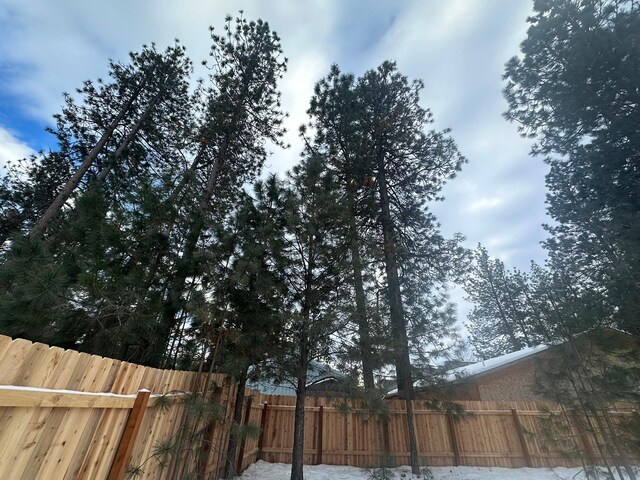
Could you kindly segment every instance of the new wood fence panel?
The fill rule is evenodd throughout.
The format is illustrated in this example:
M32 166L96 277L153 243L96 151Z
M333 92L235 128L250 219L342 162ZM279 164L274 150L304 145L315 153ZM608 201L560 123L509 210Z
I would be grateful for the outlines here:
M191 372L160 370L23 340L0 336L0 385L19 387L33 387L52 390L0 390L0 399L7 405L25 404L30 406L9 406L0 408L0 476L3 480L58 479L104 479L108 473L135 395L142 388L147 388L155 394L192 391L194 385L204 385L204 377ZM187 410L184 396L176 395L173 403L164 409L153 397L144 413L138 437L131 456L130 465L143 465L141 478L166 479L167 471L154 456L156 446L174 438L181 429ZM225 411L214 432L214 441L227 441L229 406L236 391L224 375L214 374L212 380L220 385L221 398ZM205 470L206 476L220 467L221 449L216 446L216 452L210 456L210 470ZM120 394L131 395L131 399L100 396L101 391L107 394ZM188 458L186 469L193 470L196 466L196 457ZM68 392L93 392L99 396L84 396ZM109 408L94 408L97 403Z
M110 409L106 409L101 416L91 443L88 454L80 470L78 478L83 479L106 478L114 458L116 449L124 428L129 412ZM138 369L136 365L120 362L115 381L112 388L112 392L118 394L128 394L136 392L143 373L142 369Z
M43 412L27 408L14 409L10 408L3 408L0 414L0 424L4 426L0 431L0 478L7 476L14 468L14 462L18 461L18 470L24 462L21 457L19 461L17 457L24 453L30 443L38 437L38 429L33 427L39 425L48 414L49 410ZM4 359L8 365L1 375L4 382L11 384L25 385L24 381L25 377L22 365L33 359L34 352L42 350L29 342L19 342L6 347ZM34 382L46 384L46 378L37 376L39 371L35 371L31 377ZM22 437L26 437L27 445L21 443Z
M139 479L165 480L175 474L196 473L199 480L221 472L229 439L231 419L237 386L223 374L210 375L209 403L219 404L221 417L209 422L200 417L197 424L184 392L201 395L208 376L191 372L161 370L16 339L0 336L0 385L13 385L0 391L0 419L0 479L104 479L109 472L136 394L143 387L153 393L141 421L138 436L133 445L129 465L140 468ZM424 400L413 403L419 459L427 465L465 465L519 467L528 464L539 467L580 465L579 458L566 455L577 450L601 462L601 438L590 433L578 419L568 420L558 412L554 413L554 442L549 441L549 415L536 402L459 402L465 411L462 415L430 410ZM387 400L389 411L386 421L342 399L309 397L305 407L305 464L317 464L321 452L323 463L364 467L380 465L384 460L403 465L409 463L405 401ZM245 397L253 399L244 423L265 426L261 436L261 459L273 462L290 462L293 445L295 398L271 396L248 390ZM629 405L621 404L605 417L588 418L592 424L611 422L616 438L633 414ZM241 471L258 459L258 437L247 437L235 460ZM157 455L159 445L176 445L181 437L183 442L179 462L175 465L175 453L165 462ZM640 462L638 451L628 444L630 460ZM184 444L194 432L201 434L194 446ZM157 398L163 394L172 399L168 403ZM604 458L609 462L612 451L604 451ZM351 405L351 410L341 408L345 403ZM85 396L76 392L95 392ZM546 405L551 411L558 406Z
M384 441L378 419L365 412L343 414L345 418L346 432L347 438L345 447L347 451L347 461L351 464L355 466L365 467L379 464L384 450ZM331 423L328 428L332 428Z
M23 472L24 478L56 478L49 475L54 473L58 474L58 478L64 478L66 473L69 469L74 470L79 462L72 460L78 459L76 448L83 450L84 446L89 444L95 432L95 428L100 417L99 411L77 408L52 408L44 424L43 435L38 442L27 463L28 468ZM111 381L108 369L103 367L103 359L85 354L80 354L65 385L55 385L69 390L86 391L97 385L101 386ZM80 364L82 375L77 368Z
M431 411L417 410L414 417L416 431L418 455L420 459L424 459L424 463L434 466L444 466L453 464L454 455L452 447L452 440L449 428L449 423L447 417L444 413Z
M49 408L37 409L28 409L18 408L7 410L12 418L9 422L6 417L1 420L3 427L3 434L0 441L4 448L0 454L0 478L7 478L20 475L26 478L29 474L33 479L45 457L48 450L42 447L50 439L54 439L58 425L64 414ZM8 380L15 385L64 388L69 385L64 378L51 377L40 368L32 363L38 359L45 364L49 364L49 357L60 357L61 349L51 349L41 344L32 344L23 341L14 343L13 353L20 352L20 356L12 354L11 361L21 360L22 365L13 365L15 375L10 380L5 376L4 381ZM29 374L24 365L29 365L32 370Z
M12 339L9 337L0 335L0 359L2 359L3 358L6 351L12 343Z
M532 402L459 402L465 411L460 415L451 414L451 421L446 412L426 410L423 402L414 402L414 420L417 435L418 453L421 463L434 466L454 465L456 458L461 465L478 466L523 467L529 463L536 467L563 466L580 466L580 459L550 440L542 427L548 416L542 409L543 405ZM393 464L400 465L409 463L405 406L403 401L393 400L388 402L389 413L387 422L369 419L365 412L346 413L341 409L330 406L324 408L323 463L366 467L379 465L384 456L386 444ZM292 448L294 400L290 397L270 397L261 458L273 462L290 462ZM315 417L311 418L318 409L317 404L333 405L335 400L316 398L306 407L305 462L313 464L317 451ZM584 455L584 446L575 442L577 435L574 427L574 433L558 430L556 438L579 448ZM616 413L611 413L614 425L618 422ZM628 416L630 405L625 405L626 411ZM548 404L546 408L558 408Z
M49 443L48 448L40 452L29 460L30 471L24 471L27 479L35 473L35 478L65 478L66 474L74 459L78 457L77 450L83 450L83 445L79 443L94 434L95 425L100 414L92 409L78 408L63 409L53 408L47 420L47 432L50 436L47 442L38 442L43 445ZM91 356L88 369L89 375L83 375L80 379L77 390L87 391L97 385L103 386L110 382L108 360ZM76 388L66 388L76 390Z
M502 413L490 415L470 415L454 422L454 426L460 446L460 453L462 464L476 466L497 466L504 467L521 466L520 459L524 462L524 457L519 446L519 442L515 428L511 423L511 412L506 411ZM509 425L505 424L509 420Z

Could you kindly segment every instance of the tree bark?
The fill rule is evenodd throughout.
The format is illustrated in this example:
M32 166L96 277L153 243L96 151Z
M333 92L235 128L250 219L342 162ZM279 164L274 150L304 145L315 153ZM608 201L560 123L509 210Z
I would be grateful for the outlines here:
M361 356L363 381L366 389L373 389L375 386L373 372L373 364L372 345L366 310L366 298L363 281L362 272L362 263L359 248L359 236L357 228L354 196L347 184L349 213L350 243L351 263L352 263L356 308L355 314L356 322L358 326L359 344Z
M162 94L158 93L149 103L130 131L120 144L114 154L102 168L96 178L98 182L102 182L113 168L124 152L134 140L143 124L147 119L159 101Z
M240 428L242 421L243 409L243 405L245 397L245 387L247 379L248 364L237 379L238 385L235 401L232 423L232 432L229 439L225 463L224 478L233 478L236 474L236 463L235 459L238 445L239 436L233 432L233 428Z
M306 396L306 379L308 364L306 357L306 351L304 351L304 358L301 359L296 391L296 401L294 417L294 433L292 457L291 480L304 480L303 472L304 456L304 411Z
M382 228L384 247L385 269L387 277L387 288L389 300L391 329L395 354L396 371L399 397L405 400L407 411L407 425L412 473L419 474L419 468L417 454L417 446L413 415L412 401L413 397L413 385L406 324L404 317L396 253L396 242L393 221L391 217L384 153L382 147L378 145L377 157L378 177L380 200L380 220Z

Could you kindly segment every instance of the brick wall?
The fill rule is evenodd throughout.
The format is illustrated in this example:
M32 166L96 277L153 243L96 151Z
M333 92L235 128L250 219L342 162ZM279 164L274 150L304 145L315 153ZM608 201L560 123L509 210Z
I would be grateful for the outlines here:
M476 384L479 392L480 400L485 401L543 401L542 397L534 392L536 366L539 371L540 360L541 354L534 358L526 359L478 377L474 383Z

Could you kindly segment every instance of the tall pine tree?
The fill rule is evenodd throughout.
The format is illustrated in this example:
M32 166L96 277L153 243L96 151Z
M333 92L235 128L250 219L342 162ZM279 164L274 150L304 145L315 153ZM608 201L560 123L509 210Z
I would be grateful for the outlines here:
M639 153L640 149L640 43L640 6L633 0L563 0L534 2L534 15L528 19L530 25L526 39L521 44L521 55L513 58L507 63L504 76L507 82L504 93L510 107L504 116L517 123L522 134L537 138L532 153L543 156L551 168L547 177L549 213L556 223L548 228L553 237L546 245L554 258L584 266L584 275L603 286L616 305L615 318L619 327L637 336L640 332L640 197Z

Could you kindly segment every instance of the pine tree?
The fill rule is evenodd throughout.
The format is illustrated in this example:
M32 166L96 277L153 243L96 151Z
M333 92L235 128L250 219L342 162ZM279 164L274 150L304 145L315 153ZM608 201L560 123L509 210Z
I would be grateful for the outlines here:
M350 74L342 74L335 64L329 74L318 82L308 112L311 118L310 127L314 135L313 139L306 144L310 154L321 155L331 160L328 166L339 178L346 205L345 213L349 239L349 253L352 270L351 282L355 301L355 307L352 312L357 331L357 355L360 361L364 388L374 389L374 369L380 367L380 361L376 358L374 340L372 334L372 319L368 303L366 278L371 275L371 250L365 239L375 221L375 211L373 207L373 181L370 170L362 160L362 156L366 151L366 142L360 131L354 76ZM304 127L303 135L308 131Z
M381 258L391 235L384 235L391 230L391 221L398 233L393 247L397 273L397 283L406 305L408 322L401 330L411 332L406 343L415 345L414 353L427 350L429 323L433 322L431 331L442 333L440 321L448 317L447 324L451 323L452 315L444 296L436 291L438 284L442 285L459 259L458 238L448 242L439 235L435 218L424 209L425 201L434 198L439 187L436 178L446 170L446 157L450 155L452 172L456 170L455 148L444 135L433 132L426 134L420 130L431 120L427 112L417 107L418 83L410 87L405 78L396 73L392 64L385 64L375 72L370 72L356 81L353 75L341 73L337 66L333 66L329 74L317 83L308 113L311 118L309 132L314 135L307 142L307 151L329 158L328 166L339 178L347 209L346 227L350 238L350 258L353 274L351 281L355 299L353 314L357 328L358 354L361 360L365 387L373 387L373 366L382 367L383 351L396 353L403 350L395 344L383 346L376 334L379 329L382 311L386 320L392 312L388 281L387 257ZM387 165L389 170L391 198L384 202L379 180ZM382 308L373 308L377 277L385 278ZM420 191L415 198L397 188L398 184L409 185ZM367 84L375 75L395 77L386 84L381 80L373 87ZM389 214L393 219L381 227L385 204L390 203ZM394 138L383 141L383 154L376 151L376 141L387 135ZM432 176L419 169L432 160ZM429 148L441 148L442 156L429 156ZM386 94L390 99L387 104L374 104ZM401 132L405 122L410 133L403 137ZM417 181L412 184L411 175L417 176ZM405 374L401 364L399 377ZM394 105L394 95L400 98ZM405 362L404 369L411 369Z
M276 83L286 69L286 59L281 59L280 39L263 20L248 21L240 16L232 27L231 17L227 17L223 35L212 34L213 45L211 50L212 64L211 84L205 104L204 116L198 132L200 140L196 158L196 167L201 170L204 178L198 197L198 204L186 233L182 252L169 286L159 327L160 337L166 339L158 343L156 356L162 356L164 347L176 325L177 315L183 304L183 295L188 278L198 273L195 259L198 243L206 229L208 220L215 209L234 199L243 183L253 180L259 173L267 154L264 143L268 140L280 145L279 137L283 134L279 95Z
M477 303L472 318L485 322L476 325L475 346L479 354L491 353L488 346L477 340L489 339L502 329L505 319L517 333L518 318L525 318L530 340L549 345L550 359L538 366L536 378L538 391L542 396L560 405L560 414L549 416L550 429L566 430L567 425L573 425L594 441L600 456L622 462L629 478L634 478L624 452L632 450L639 433L631 428L624 428L625 435L614 434L615 427L608 413L615 402L626 401L637 403L640 398L635 390L640 370L640 360L637 341L633 339L621 343L621 333L611 330L613 311L604 291L581 280L581 268L550 260L544 267L532 263L530 271L525 274L518 272L506 276L510 282L499 285L498 299L503 299L501 310L496 307L496 300L487 279L476 274L469 283ZM479 248L478 263L491 273L493 279L499 279L504 269L503 263L489 259L485 249ZM510 297L505 293L511 284L518 290L520 299L517 310L509 307ZM576 442L566 453L582 456L582 448ZM594 458L582 459L587 470L593 469ZM610 475L616 469L620 479L625 478L620 467L608 468ZM567 430L567 439L574 435Z
M240 427L245 387L248 377L249 370L268 360L271 353L279 347L284 320L282 312L286 311L283 279L277 266L282 264L282 251L285 243L283 205L280 188L277 178L271 175L265 182L257 182L254 186L254 199L247 195L235 215L230 233L235 239L234 259L228 276L214 294L225 298L229 311L223 326L224 340L221 346L220 369L233 375L237 383L237 389L233 419L235 425ZM229 478L235 475L238 435L232 435L229 441L225 465L225 477Z
M472 335L471 342L475 349L477 355L483 358L491 358L532 346L540 343L535 333L536 325L535 316L526 305L524 277L518 270L507 271L503 262L498 259L491 259L486 249L480 245L475 253L473 267L466 276L465 289L469 301L475 305L469 315L469 328Z
M522 56L512 58L507 64L504 76L507 82L504 93L510 107L504 116L518 123L520 131L525 135L537 138L532 153L544 156L551 169L547 177L549 212L556 224L547 228L553 236L546 245L552 255L584 267L584 275L603 286L616 305L615 317L619 327L635 335L640 335L640 241L640 210L638 156L640 141L640 96L637 86L640 82L640 43L637 38L640 27L640 6L633 0L563 0L558 2L536 1L527 36L521 45Z
M158 131L165 135L180 135L185 131L179 123L185 118L184 111L190 104L187 94L191 65L182 46L177 43L163 52L158 52L154 45L143 47L142 52L130 53L130 63L110 62L109 80L86 81L77 91L78 100L65 93L65 105L61 113L54 115L56 127L48 130L57 138L57 150L21 160L11 166L2 180L0 191L4 201L1 209L0 242L4 243L10 233L29 231L32 237L39 237L79 187L82 192L96 178L103 180L116 163L125 168L125 162L131 163L130 151L141 138L149 145L157 148ZM139 169L149 168L149 162L130 166Z
M330 356L333 338L347 322L337 306L347 294L349 264L347 260L348 242L343 227L344 205L341 198L337 179L327 170L322 157L310 157L303 160L301 164L293 168L281 197L285 203L285 244L279 270L286 285L288 310L280 347L272 361L279 378L296 378L296 400L291 480L303 480L304 422L304 408L307 384L307 373L311 360Z
M13 232L14 239L5 253L0 308L7 308L3 317L3 330L8 333L55 344L122 358L127 354L120 348L126 337L145 333L132 331L132 307L138 301L135 288L140 282L141 267L150 246L143 235L150 210L163 193L166 183L181 167L176 150L185 143L183 126L191 122L188 83L191 65L180 45L176 45L159 54L152 45L131 56L131 64L111 63L111 82L86 82L80 91L82 102L77 104L69 95L63 112L56 116L55 134L59 141L58 150L12 168L4 179L5 191L12 201L8 208L18 220L5 229L5 233ZM134 89L137 101L128 104L127 113L113 130L73 191L73 204L61 213L54 208L51 215L40 214L52 206L59 189L84 167L79 167L94 147L104 128L123 108L118 96ZM45 238L20 239L20 234L34 229L37 221L48 226ZM10 265L31 262L28 270L19 275ZM155 74L160 76L145 83L144 90L137 82ZM33 261L33 252L47 251L40 261ZM22 312L32 310L28 319L15 308L17 304L23 305ZM55 284L46 280L54 270L58 276ZM99 176L108 167L111 175Z
M547 268L534 267L530 278L531 288L526 290L528 303L538 314L544 326L541 330L551 341L564 342L568 349L561 358L566 361L563 373L551 367L547 380L554 385L546 391L567 392L559 401L571 409L596 415L597 422L588 425L604 453L616 458L620 452L619 441L609 425L606 398L624 398L629 392L614 381L605 385L596 380L600 368L618 370L612 355L596 355L598 366L589 365L589 355L576 346L576 335L587 338L589 344L597 344L602 330L596 327L614 324L637 337L640 331L638 317L640 310L639 296L640 247L638 146L640 139L640 110L638 106L640 8L636 1L584 0L536 1L527 36L521 45L522 56L512 58L507 64L504 77L508 81L504 93L509 105L505 118L518 122L520 132L538 140L531 153L544 156L551 169L547 177L549 213L556 223L547 227L552 237L545 243L550 259ZM627 378L634 378L632 364L626 364ZM621 459L630 478L636 478L626 461ZM625 373L620 371L609 379L625 377ZM619 477L623 479L623 472L617 467Z
M406 307L402 292L402 260L413 258L417 238L433 228L432 218L424 212L424 203L438 199L438 193L445 181L453 177L464 161L447 132L426 131L426 127L432 120L430 112L419 105L419 94L423 84L418 81L410 82L398 72L394 63L386 62L379 67L364 74L359 80L356 88L363 134L368 144L367 161L376 181L377 197L377 224L381 242L392 336L399 395L407 402L407 417L412 471L418 472L417 452L412 410L413 386L407 328Z
M51 203L34 224L29 233L32 238L40 237L74 192L87 173L102 157L106 157L97 177L103 179L135 139L139 131L145 123L149 124L155 108L165 100L184 105L184 97L187 87L186 79L191 71L191 64L184 56L184 48L179 45L168 48L164 54L157 53L153 44L138 54L131 53L131 65L111 64L110 74L115 80L111 83L98 82L97 88L88 80L78 92L86 98L84 104L78 106L70 96L66 96L66 105L61 116L57 116L57 135L61 144L79 152L82 159L78 166ZM121 138L114 142L114 136L125 125ZM115 149L112 154L106 152L109 142Z

